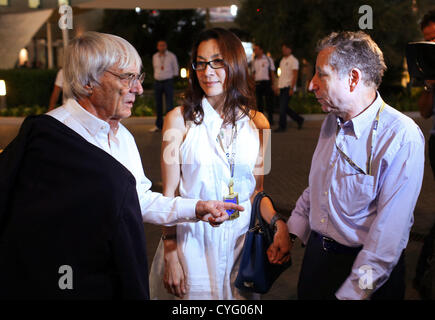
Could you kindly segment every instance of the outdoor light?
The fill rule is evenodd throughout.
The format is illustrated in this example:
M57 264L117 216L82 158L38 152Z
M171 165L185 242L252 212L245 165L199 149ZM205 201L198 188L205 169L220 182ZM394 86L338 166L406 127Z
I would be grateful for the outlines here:
M0 96L6 96L6 85L4 80L0 80Z
M187 69L185 68L181 68L180 71L180 77L184 79L185 78L187 78Z
M141 8L140 7L137 7L136 6L135 11L138 15L141 11Z
M277 70L277 76L280 77L281 75L281 70L279 67Z
M5 109L6 107L6 85L4 80L0 80L0 109Z
M29 7L32 8L36 9L40 7L40 0L29 0L28 3Z
M20 50L19 55L19 65L23 65L27 62L28 58L28 53L27 49L24 48Z
M235 5L231 5L230 10L232 16L236 16L237 14L238 7Z

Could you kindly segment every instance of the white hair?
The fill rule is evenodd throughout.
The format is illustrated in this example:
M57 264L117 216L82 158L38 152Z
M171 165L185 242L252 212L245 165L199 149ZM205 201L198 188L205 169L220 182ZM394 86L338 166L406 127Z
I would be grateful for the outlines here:
M65 79L63 88L66 98L73 98L77 100L88 95L88 91L83 86L98 84L101 77L104 71L112 67L124 69L130 66L136 66L140 69L142 66L142 61L137 51L129 42L122 38L114 35L95 32L86 32L71 41L68 47L65 55L64 70L64 75Z

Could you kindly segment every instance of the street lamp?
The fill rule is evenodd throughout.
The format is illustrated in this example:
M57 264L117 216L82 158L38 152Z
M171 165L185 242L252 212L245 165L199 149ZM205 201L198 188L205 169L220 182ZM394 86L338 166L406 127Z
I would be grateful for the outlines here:
M237 15L238 7L235 5L231 5L230 9L231 15L235 17Z
M0 80L0 110L6 108L6 84L4 80Z
M187 74L187 69L185 68L181 68L180 71L180 77L184 79L187 78L188 72Z

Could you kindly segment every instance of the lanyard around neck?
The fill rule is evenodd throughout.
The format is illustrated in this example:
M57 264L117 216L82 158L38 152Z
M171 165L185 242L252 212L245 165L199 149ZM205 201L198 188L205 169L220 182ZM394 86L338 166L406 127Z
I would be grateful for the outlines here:
M375 119L373 125L372 132L372 136L370 150L370 154L368 160L367 169L367 173L362 169L349 157L339 148L336 142L337 135L341 127L340 126L338 118L337 120L337 129L335 139L335 145L337 149L339 152L348 163L357 171L362 174L367 175L372 175L373 145L374 147L377 131L378 125L381 113L385 107L385 102L383 101L382 105L378 111Z
M235 142L237 135L237 125L233 125L230 143L226 146L223 140L224 136L224 134L222 128L218 135L218 140L222 149L224 152L227 158L228 163L229 163L231 175L232 179L234 175L234 167L236 150L235 149ZM231 146L231 150L230 152L230 148Z

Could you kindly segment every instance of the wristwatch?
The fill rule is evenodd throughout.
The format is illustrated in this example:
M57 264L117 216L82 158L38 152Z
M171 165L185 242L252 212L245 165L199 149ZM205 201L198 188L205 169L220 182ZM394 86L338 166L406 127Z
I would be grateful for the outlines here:
M289 233L290 239L293 244L297 238L297 236L295 234L291 233Z
M282 220L282 221L286 222L285 216L284 218L281 214L277 213L272 217L272 218L270 222L270 226L272 227L274 233L276 233L277 229L276 227L276 223L278 220Z

